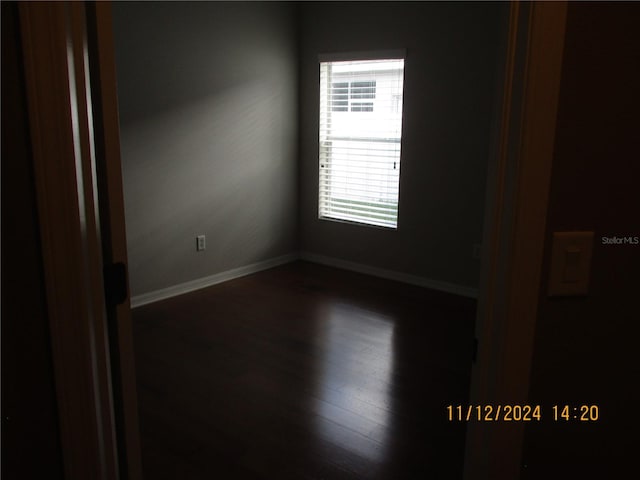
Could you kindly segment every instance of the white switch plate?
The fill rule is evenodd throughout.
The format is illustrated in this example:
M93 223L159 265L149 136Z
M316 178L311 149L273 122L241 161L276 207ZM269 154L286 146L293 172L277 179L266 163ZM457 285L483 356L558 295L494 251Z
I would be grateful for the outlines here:
M197 251L202 251L206 249L206 242L205 235L198 235L196 238L196 247Z
M588 231L580 232L553 232L553 239L548 291L548 296L575 296L586 295L588 291L594 232Z

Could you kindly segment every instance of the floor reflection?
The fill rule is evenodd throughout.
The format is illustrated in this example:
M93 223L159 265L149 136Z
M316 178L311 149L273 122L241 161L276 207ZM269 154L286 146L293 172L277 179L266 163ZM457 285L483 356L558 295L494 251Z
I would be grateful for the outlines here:
M335 302L328 305L319 331L318 378L317 391L315 396L315 431L320 438L356 455L377 463L384 460L387 455L392 405L391 388L394 363L393 338L395 325L392 319L373 311L364 309L352 304Z

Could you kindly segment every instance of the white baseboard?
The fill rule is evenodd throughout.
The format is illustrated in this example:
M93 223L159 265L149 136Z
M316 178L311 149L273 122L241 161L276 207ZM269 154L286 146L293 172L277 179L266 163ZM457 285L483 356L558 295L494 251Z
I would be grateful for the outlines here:
M435 280L348 261L301 251L301 254L293 253L222 272L209 276L132 297L131 302L131 309L144 305L176 296L204 288L251 274L300 259L307 261L388 279L467 297L472 298L478 298L478 289Z
M357 272L419 286L462 296L472 298L478 298L478 289L430 279L399 272L388 270L326 256L305 252L301 252L299 258L311 262Z
M299 255L294 253L251 264L215 274L162 289L131 297L131 308L137 307L176 296L187 293L207 287L278 266L299 259Z

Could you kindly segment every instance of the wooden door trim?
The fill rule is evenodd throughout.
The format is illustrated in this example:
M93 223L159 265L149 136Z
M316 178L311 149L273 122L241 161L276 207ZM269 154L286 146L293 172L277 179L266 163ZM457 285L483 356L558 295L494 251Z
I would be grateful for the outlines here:
M470 405L527 404L539 296L545 231L564 43L567 3L563 2L513 2L511 6L509 38L505 75L500 144L493 175L489 182L495 184L488 192L484 242L488 246L482 270L476 332L478 343L477 363L473 366L470 399ZM465 479L513 480L520 477L524 424L520 422L472 422L468 424L465 460Z
M24 2L19 5L25 79L39 221L48 317L50 329L65 478L73 480L109 480L118 478L118 462L115 437L109 353L103 284L99 221L96 206L96 188L92 141L92 127L87 66L84 3Z
M125 221L125 212L120 150L120 137L117 92L117 83L111 7L111 2L93 2L87 5L88 19L89 54L91 62L93 109L96 147L96 159L100 199L100 214L104 260L105 264L119 264L128 266ZM135 369L129 288L127 275L127 296L124 302L117 305L107 305L110 328L113 378L121 473L128 480L142 479L142 473Z

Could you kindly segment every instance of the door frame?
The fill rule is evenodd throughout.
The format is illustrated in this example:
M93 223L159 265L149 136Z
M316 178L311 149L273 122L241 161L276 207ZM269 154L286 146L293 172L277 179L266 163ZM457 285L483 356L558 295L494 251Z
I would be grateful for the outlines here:
M528 398L540 288L549 193L552 169L557 110L562 68L567 8L567 2L511 2L508 43L505 67L500 135L496 156L489 165L480 289L475 335L478 340L477 362L473 365L469 405L526 405ZM492 422L472 421L467 424L464 480L510 480L520 478L525 423L519 422Z
M115 262L126 264L126 247L115 77L110 4L78 2L21 2L19 8L21 45L35 183L47 309L65 478L75 480L138 480L142 478L129 299L116 306L105 298L105 266Z
M87 36L93 105L94 132L101 235L104 265L119 265L123 267L124 278L115 280L123 282L125 298L117 300L107 299L107 314L109 326L112 383L121 478L134 480L142 478L138 409L130 297L128 286L128 263L126 239L124 195L120 147L120 133L117 96L117 83L112 18L111 2L86 2Z

